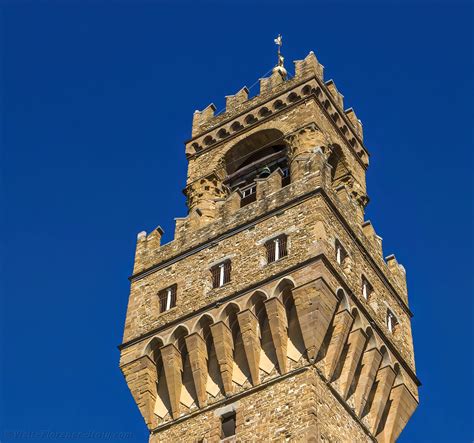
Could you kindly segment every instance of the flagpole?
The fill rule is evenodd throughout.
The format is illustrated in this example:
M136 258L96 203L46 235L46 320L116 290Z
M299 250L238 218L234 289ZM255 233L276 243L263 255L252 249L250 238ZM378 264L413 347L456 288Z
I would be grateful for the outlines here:
M278 48L278 53L277 64L280 65L280 58L281 52L280 54L281 44L281 35L279 34L277 38L279 43L277 44Z

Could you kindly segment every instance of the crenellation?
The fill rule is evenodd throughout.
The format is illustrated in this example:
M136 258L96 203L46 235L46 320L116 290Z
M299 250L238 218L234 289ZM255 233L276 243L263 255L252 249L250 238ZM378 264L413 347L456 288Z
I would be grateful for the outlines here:
M363 223L362 224L362 229L364 234L369 241L370 243L375 249L379 257L383 257L382 241L381 237L377 235L371 221L369 220L368 220Z
M216 109L215 105L211 103L205 109L201 111L197 110L195 111L193 116L192 131L193 136L197 135L201 130L202 127L214 117Z
M316 75L320 80L324 80L323 79L324 66L320 64L315 55L311 50L304 60L300 60L294 61L295 74L295 78L304 78L307 76Z
M329 91L331 95L335 100L340 109L344 109L344 99L343 95L339 92L333 80L331 79L327 81L326 80L325 84Z
M349 120L354 128L356 132L356 133L361 140L363 140L363 126L361 120L357 118L356 114L353 108L349 108L344 111Z
M195 116L195 125L193 122L193 138L187 145L186 152L188 157L200 152L208 146L215 144L220 139L227 137L229 133L228 129L223 128L219 129L220 125L230 118L234 118L236 114L244 112L262 104L276 95L287 92L293 88L314 78L315 85L311 88L308 84L301 89L303 96L313 92L317 97L321 97L321 102L338 128L351 146L356 150L357 154L366 165L368 165L368 154L363 146L359 144L358 140L350 135L350 131L345 123L346 116L343 110L342 96L338 93L332 81L326 86L322 84L322 67L312 52L302 61L295 61L295 77L285 81L278 72L274 72L270 77L260 79L260 94L248 100L248 92L244 86L236 95L226 97L232 102L237 96L240 106L225 106L227 111L214 117L215 106L211 105L202 112L196 111ZM334 100L338 102L341 109L332 109L331 103L321 93L321 87L335 94ZM222 135L218 138L207 135L202 136L208 140L206 145L203 141L195 140L199 134L208 132L213 128ZM269 108L265 106L252 114L253 119ZM291 92L291 98L287 97L290 103L294 100L295 92ZM281 101L282 106L286 105L286 101ZM246 127L239 122L240 127ZM357 136L361 138L358 132Z
M274 72L268 77L259 79L260 91L260 95L264 96L270 94L276 90L277 90L278 86L284 84L285 80L278 72Z
M239 109L241 105L247 101L249 92L248 88L244 86L243 88L239 90L236 94L224 97L226 98L226 103L225 112L228 113L233 112Z
M394 254L391 254L385 258L388 268L392 274L393 277L397 282L399 286L402 290L402 294L406 303L407 301L408 303L407 296L406 275L406 271L404 267L398 263Z

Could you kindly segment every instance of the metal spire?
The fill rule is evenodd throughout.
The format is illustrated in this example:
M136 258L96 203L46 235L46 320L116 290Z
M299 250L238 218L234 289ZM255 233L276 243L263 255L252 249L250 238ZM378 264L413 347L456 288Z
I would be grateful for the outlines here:
M278 61L277 66L283 66L284 59L281 55L282 37L280 33L276 39L274 39L274 43L278 46L278 51L277 53L278 57Z
M287 75L287 71L284 67L284 57L281 55L282 37L280 33L277 38L274 41L278 48L277 52L278 60L277 64L273 70L273 72L279 72L283 79L286 79Z

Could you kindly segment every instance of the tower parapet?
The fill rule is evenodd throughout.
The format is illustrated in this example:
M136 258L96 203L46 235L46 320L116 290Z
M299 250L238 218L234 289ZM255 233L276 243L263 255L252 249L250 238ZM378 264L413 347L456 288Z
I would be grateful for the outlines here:
M316 58L315 54L311 51L305 59L294 62L295 68L295 76L289 80L285 80L276 72L269 77L260 79L260 94L248 100L248 91L245 86L235 95L226 97L226 110L221 114L215 115L216 108L212 103L202 111L195 111L193 120L192 139L186 143L186 155L192 156L228 137L229 135L271 115L275 112L293 104L299 100L309 98L313 93L334 121L336 128L343 133L350 145L368 166L368 152L362 141L362 133L359 127L359 121L349 118L344 111L343 97L337 90L332 79L324 84L323 77L323 67ZM269 106L264 104L270 99L280 95ZM228 122L234 117L240 117L235 122Z

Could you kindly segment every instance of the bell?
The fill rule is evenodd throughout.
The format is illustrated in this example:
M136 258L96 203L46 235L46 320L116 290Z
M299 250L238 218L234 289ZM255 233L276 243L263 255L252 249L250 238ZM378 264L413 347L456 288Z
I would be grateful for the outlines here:
M268 177L271 173L270 167L266 166L260 171L259 176L260 178L264 178Z

